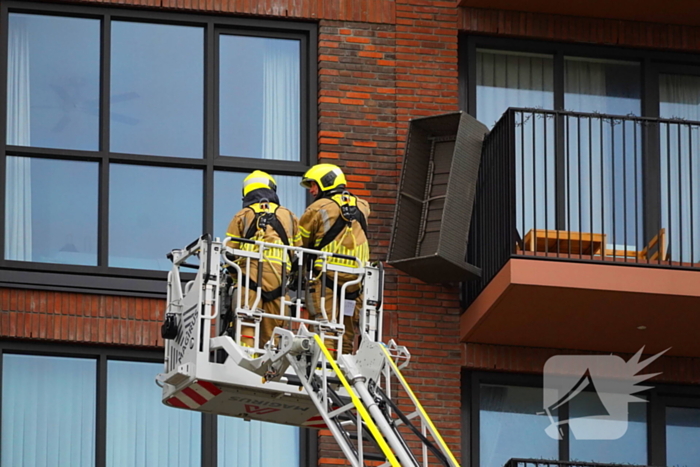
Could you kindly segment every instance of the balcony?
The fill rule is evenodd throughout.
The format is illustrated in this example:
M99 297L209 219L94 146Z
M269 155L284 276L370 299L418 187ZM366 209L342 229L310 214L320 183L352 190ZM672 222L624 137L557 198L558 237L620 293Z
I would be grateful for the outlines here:
M482 280L465 284L463 292L467 309L461 320L462 341L471 342L602 351L635 352L644 344L647 352L657 352L670 347L669 355L700 356L695 330L700 326L700 221L700 122L526 109L508 109L484 141L481 166L468 247L468 262L482 268Z

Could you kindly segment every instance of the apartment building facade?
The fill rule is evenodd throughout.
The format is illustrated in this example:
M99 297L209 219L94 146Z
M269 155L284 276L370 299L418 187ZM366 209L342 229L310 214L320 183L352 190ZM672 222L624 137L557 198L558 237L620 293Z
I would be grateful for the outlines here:
M506 2L399 0L247 1L243 0L89 0L68 2L0 1L0 124L3 257L0 261L1 465L220 465L338 465L344 457L328 434L165 408L153 380L163 361L159 327L163 317L167 253L206 232L223 237L228 220L240 207L240 181L253 169L267 170L277 178L282 201L300 216L308 199L297 181L314 162L334 162L346 170L352 191L372 203L370 226L373 260L386 258L409 119L464 109L492 129L485 142L467 258L482 269L482 280L467 284L426 284L388 267L385 295L385 335L410 348L413 358L407 377L463 466L502 466L511 458L616 462L643 465L693 465L700 462L693 440L700 440L700 348L695 341L700 236L699 163L694 154L700 97L700 29L689 6L563 6L544 1L523 5ZM643 346L647 355L671 348L647 369L658 373L644 403L630 404L630 429L617 441L579 441L566 430L559 441L544 433L551 419L541 413L544 365L551 356L617 354L628 360ZM587 415L592 403L586 395L559 408L556 421Z

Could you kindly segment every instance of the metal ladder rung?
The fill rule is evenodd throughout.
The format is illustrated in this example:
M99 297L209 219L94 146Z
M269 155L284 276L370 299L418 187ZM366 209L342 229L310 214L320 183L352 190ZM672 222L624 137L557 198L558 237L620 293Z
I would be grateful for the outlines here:
M354 404L352 402L348 404L333 411L328 413L328 417L330 418L334 418L354 408Z

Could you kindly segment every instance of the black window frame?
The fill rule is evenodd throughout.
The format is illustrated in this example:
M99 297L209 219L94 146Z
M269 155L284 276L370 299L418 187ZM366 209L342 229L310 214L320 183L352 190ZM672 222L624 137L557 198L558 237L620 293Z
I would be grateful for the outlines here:
M5 160L8 155L97 162L99 166L98 187L97 266L88 266L7 260L4 255L5 217L0 214L0 245L4 246L0 259L0 286L40 289L162 297L166 294L162 285L167 273L162 271L108 267L109 175L110 163L196 169L201 171L203 179L203 208L202 233L211 232L215 236L222 234L214 232L214 171L247 172L256 169L266 170L278 175L300 175L317 161L317 84L318 24L311 22L219 16L195 13L181 13L139 8L66 5L12 0L0 3L0 192L5 200ZM203 27L204 38L203 157L193 158L114 153L109 151L110 74L111 20L120 20ZM10 13L21 13L99 19L101 31L99 145L98 151L69 150L6 145L7 111L8 18ZM282 161L219 155L218 49L218 38L221 33L300 40L300 62L300 161ZM177 248L185 245L169 245L165 248ZM232 206L231 217L238 207Z
M142 349L56 343L47 343L0 339L0 389L3 385L3 356L7 354L78 358L94 360L96 364L96 386L95 467L106 467L107 407L107 369L109 361L146 362L163 364L163 351L158 349ZM201 467L218 467L217 450L219 438L217 434L217 415L201 413ZM306 428L299 428L299 466L317 465L317 431ZM2 420L2 391L0 391L0 420ZM0 453L2 439L0 435Z
M543 388L543 374L534 374L492 372L462 369L461 390L462 460L462 467L480 467L480 385L487 384L528 387L538 389ZM666 423L665 410L666 406L700 408L700 386L663 383L645 382L651 389L641 392L639 396L647 398L647 465L666 465ZM570 461L569 445L570 430L566 429L559 443L559 461ZM568 419L569 415L568 402L558 408L559 418Z

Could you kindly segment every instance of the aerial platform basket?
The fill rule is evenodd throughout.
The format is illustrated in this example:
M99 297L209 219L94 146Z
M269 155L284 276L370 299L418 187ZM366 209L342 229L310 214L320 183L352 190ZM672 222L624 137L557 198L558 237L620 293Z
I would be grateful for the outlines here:
M369 460L384 460L384 465L425 466L437 463L449 467L459 465L401 373L410 360L409 350L390 341L387 345L381 342L383 271L382 267L362 264L356 258L321 251L235 238L219 241L204 235L183 249L170 252L173 267L168 276L167 309L162 331L165 342L165 369L155 380L163 388L162 399L164 404L177 408L295 426L329 429L352 466L362 466ZM258 277L252 279L245 274L253 263L264 264L270 250L284 251L281 272L282 293L278 299L279 314L267 314L261 307L262 268L258 268ZM345 303L351 311L348 289L362 286L362 304L359 318L360 344L353 354L342 353L343 320L344 312L339 305ZM333 296L331 309L326 309L323 298L313 320L306 315L306 307L311 307L311 287ZM284 326L276 327L269 342L260 342L261 321L266 317L281 320ZM394 401L399 390L408 395L409 412L405 414ZM195 278L183 285L180 268L196 269ZM407 443L402 425L407 426L420 443ZM314 264L316 269L306 270L304 264ZM199 265L187 261L195 256Z

